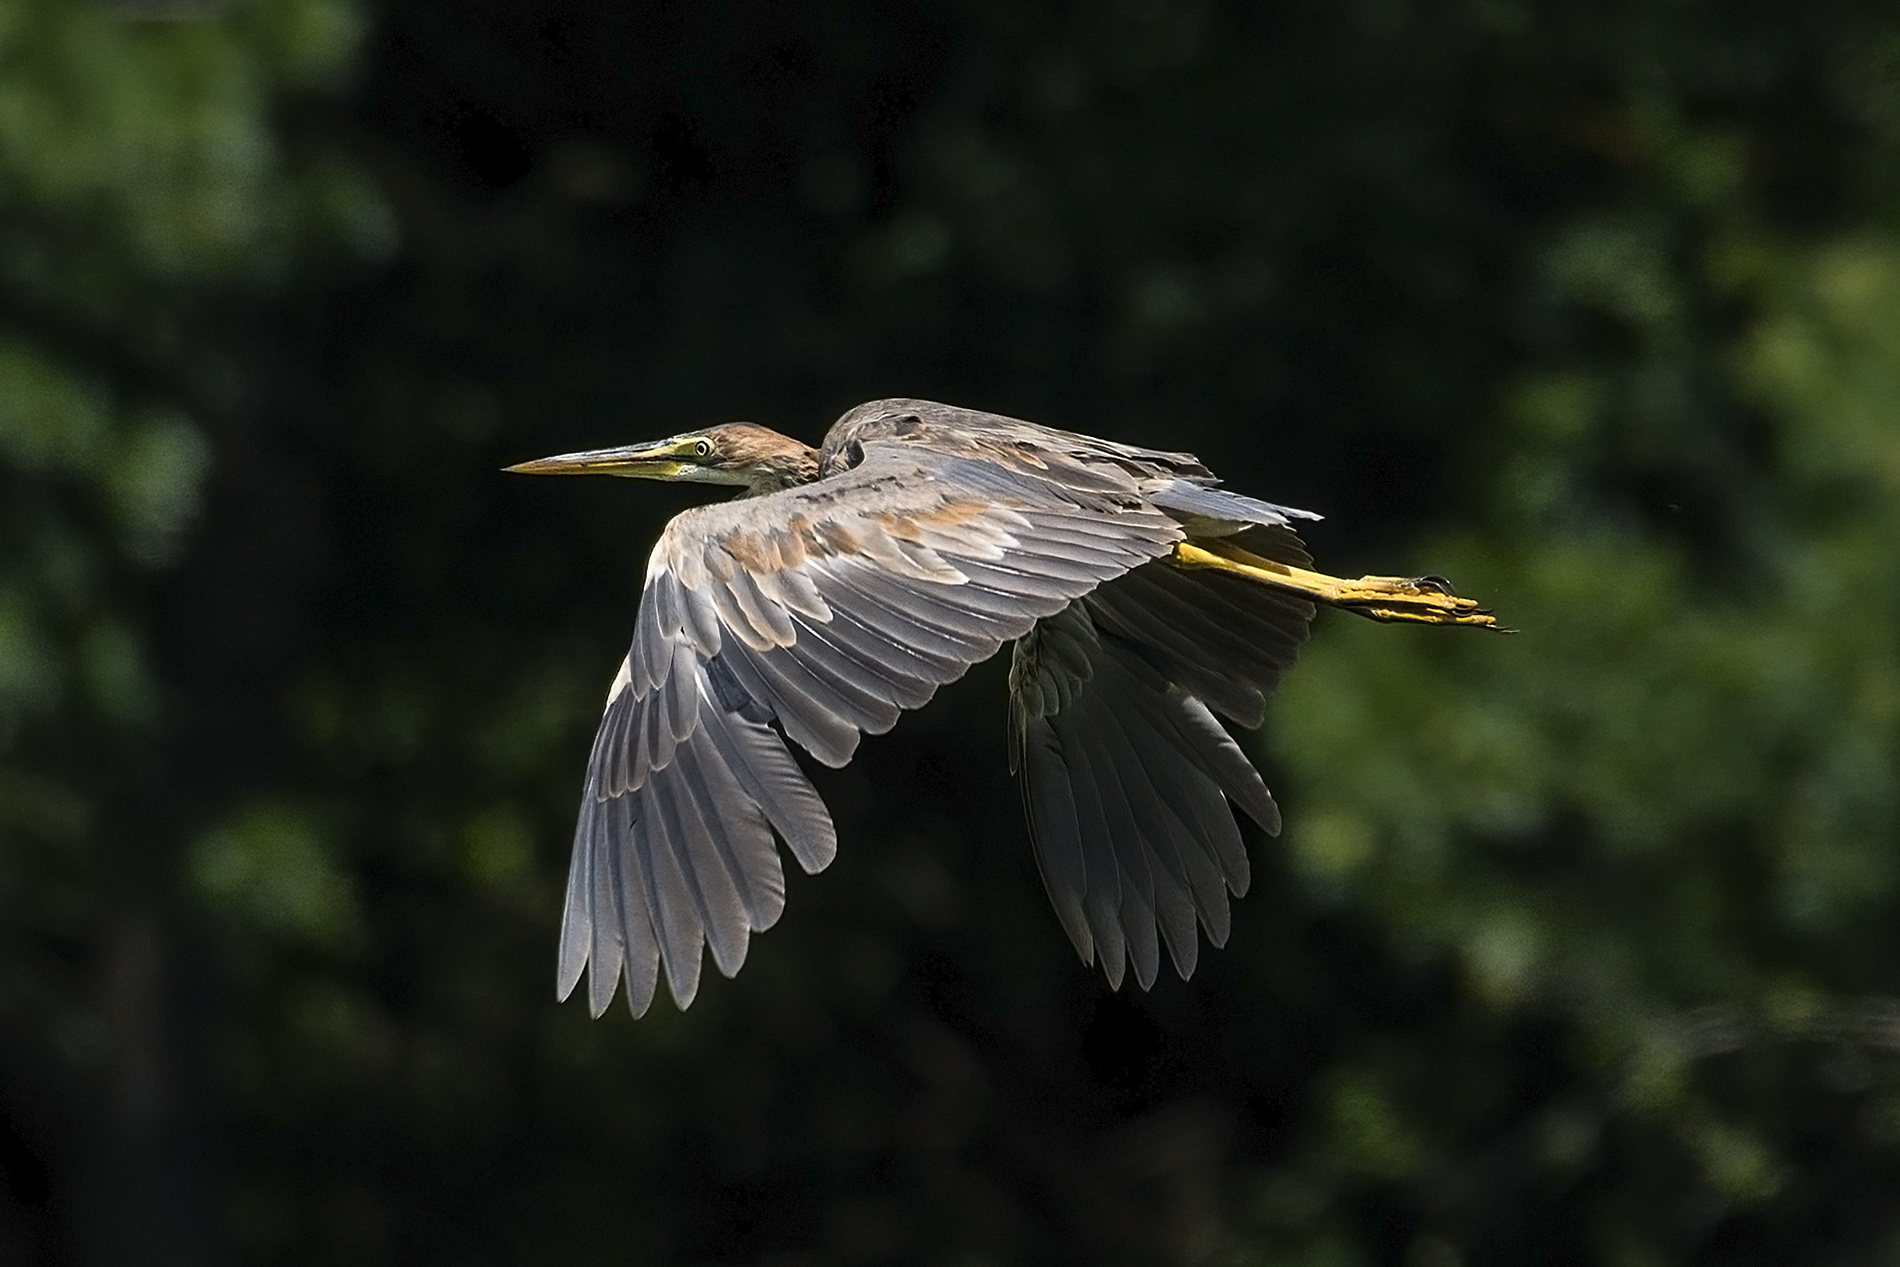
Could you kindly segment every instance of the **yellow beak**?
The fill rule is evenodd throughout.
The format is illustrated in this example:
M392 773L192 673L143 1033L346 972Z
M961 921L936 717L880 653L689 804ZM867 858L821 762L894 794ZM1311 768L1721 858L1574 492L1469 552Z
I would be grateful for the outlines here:
M668 440L659 442L559 455L524 462L503 468L505 472L536 475L606 475L667 480L677 477L690 463L681 459L695 455L691 441Z

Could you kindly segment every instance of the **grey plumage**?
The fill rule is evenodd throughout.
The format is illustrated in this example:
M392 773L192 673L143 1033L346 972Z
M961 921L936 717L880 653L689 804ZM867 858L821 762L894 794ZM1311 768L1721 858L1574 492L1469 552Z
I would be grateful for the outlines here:
M1184 978L1194 969L1201 931L1218 947L1230 933L1229 896L1246 892L1249 860L1230 804L1272 833L1280 814L1259 775L1217 718L1251 728L1306 636L1316 597L1333 602L1290 525L1313 514L1230 493L1191 455L1144 449L931 402L896 399L859 406L839 420L817 452L751 424L730 424L651 445L550 458L509 469L536 473L600 472L747 485L749 496L685 511L669 524L652 552L638 620L593 746L570 870L556 982L564 999L586 974L590 1009L603 1012L623 975L634 1014L649 1006L662 972L679 1007L696 995L704 947L725 976L740 970L751 934L772 926L784 907L784 882L775 836L809 873L828 865L838 842L828 813L785 744L787 739L834 768L850 761L862 733L882 733L976 663L1010 643L1009 760L1021 779L1034 856L1063 929L1115 986L1129 970L1144 989L1156 979L1162 946ZM1464 602L1413 585L1408 602L1435 610ZM1478 624L1474 617L1394 615L1381 588L1379 618Z
M1214 718L1212 709L1243 725L1258 725L1267 695L1296 655L1315 610L1310 602L1264 592L1223 575L1187 573L1152 562L1082 598L1016 644L1011 673L1011 754L1024 783L1025 808L1039 867L1064 927L1085 961L1098 957L1110 983L1119 984L1126 964L1144 988L1152 984L1159 964L1152 934L1157 923L1179 974L1189 976L1197 959L1196 921L1216 947L1224 944L1230 927L1226 893L1245 894L1249 878L1247 858L1228 806L1230 801L1270 834L1280 829L1278 809L1252 765Z

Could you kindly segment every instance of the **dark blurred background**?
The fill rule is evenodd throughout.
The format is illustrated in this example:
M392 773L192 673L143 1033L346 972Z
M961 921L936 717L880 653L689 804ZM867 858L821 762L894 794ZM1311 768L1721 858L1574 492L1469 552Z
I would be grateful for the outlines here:
M1900 1251L1900 17L1890 4L1479 0L1295 2L920 0L668 5L569 0L8 0L0 5L0 1263L1305 1264L1890 1263ZM1224 950L1142 995L1077 964L1042 896L1004 760L1001 669L986 665L819 782L844 842L827 875L791 878L787 916L687 1012L591 1019L551 998L558 905L584 758L657 528L695 496L649 485L503 478L503 463L750 417L814 440L844 407L891 393L934 397L1202 456L1240 489L1328 514L1308 535L1331 572L1446 572L1524 631L1511 640L1325 618L1252 750L1286 807Z

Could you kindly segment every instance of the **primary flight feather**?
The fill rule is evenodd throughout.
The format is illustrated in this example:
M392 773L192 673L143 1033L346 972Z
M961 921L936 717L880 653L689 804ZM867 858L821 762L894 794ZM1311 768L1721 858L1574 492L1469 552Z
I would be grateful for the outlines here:
M829 814L787 747L787 738L832 767L849 762L863 733L883 733L942 686L1012 642L1008 736L1039 871L1065 933L1116 987L1129 969L1144 989L1156 979L1163 945L1183 978L1195 967L1199 929L1218 947L1229 934L1228 896L1246 892L1249 863L1231 805L1274 834L1280 814L1260 776L1221 722L1257 727L1269 694L1305 639L1316 601L1392 621L1496 627L1490 615L1433 578L1334 578L1315 572L1292 524L1319 516L1228 492L1194 456L1125 445L920 399L861 404L836 422L818 451L753 423L729 423L647 444L552 457L507 468L526 474L604 474L741 486L739 498L686 511L669 523L651 554L633 642L612 684L590 757L567 887L556 982L564 1000L586 974L592 1013L605 1011L622 976L636 1017L652 1003L662 971L679 1008L696 996L704 949L728 977L742 966L751 933L771 927L784 905L777 837L809 873L828 865L838 845Z

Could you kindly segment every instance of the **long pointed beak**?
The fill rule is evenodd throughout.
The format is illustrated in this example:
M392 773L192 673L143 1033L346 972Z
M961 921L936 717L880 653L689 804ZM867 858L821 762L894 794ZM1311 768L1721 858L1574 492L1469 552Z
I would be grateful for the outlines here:
M503 468L504 472L537 475L607 475L671 480L687 465L678 458L678 441L664 441L553 456L524 462Z

